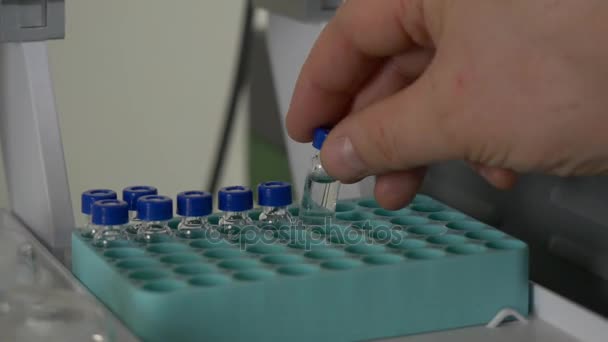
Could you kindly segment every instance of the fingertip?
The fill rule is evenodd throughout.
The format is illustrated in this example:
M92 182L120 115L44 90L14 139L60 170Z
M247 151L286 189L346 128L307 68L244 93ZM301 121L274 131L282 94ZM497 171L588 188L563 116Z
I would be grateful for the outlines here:
M478 173L492 185L497 188L501 190L508 190L514 187L517 181L518 176L514 171L502 168L482 166L477 169Z
M290 138L297 142L302 143L306 143L312 141L313 132L309 130L302 126L298 119L294 119L295 115L290 110L287 114L285 124L287 133Z
M374 192L375 198L382 207L388 210L397 210L407 206L415 196L422 182L424 176L425 170L420 169L416 170L404 171L382 175L377 177Z

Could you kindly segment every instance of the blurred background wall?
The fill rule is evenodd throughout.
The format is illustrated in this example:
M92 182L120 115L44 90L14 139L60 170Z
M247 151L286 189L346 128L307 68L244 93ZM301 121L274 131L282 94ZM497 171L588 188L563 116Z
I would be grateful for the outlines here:
M221 129L225 104L231 80L240 38L244 2L235 0L181 0L178 5L174 2L142 0L79 0L66 3L67 26L66 39L49 43L50 62L62 132L69 182L75 214L78 219L79 195L86 188L106 187L118 190L130 184L155 184L162 193L172 196L185 189L204 188L212 168L211 162ZM221 184L245 183L247 179L247 115L240 114L238 118ZM5 191L1 191L2 206L7 206Z
M242 0L182 0L178 3L153 0L79 0L66 2L66 39L48 42L52 77L60 121L70 189L76 220L80 224L80 192L90 188L111 188L118 191L127 185L142 184L156 185L161 193L171 196L188 189L205 189L212 173L219 140L223 133L226 106L239 56L246 3ZM257 10L247 56L249 61L248 85L242 93L219 185L239 184L254 185L263 180L290 178L282 140L282 134L266 50L264 32L266 17L264 12ZM0 174L0 207L8 207L4 177ZM258 114L256 120L249 119L254 111Z

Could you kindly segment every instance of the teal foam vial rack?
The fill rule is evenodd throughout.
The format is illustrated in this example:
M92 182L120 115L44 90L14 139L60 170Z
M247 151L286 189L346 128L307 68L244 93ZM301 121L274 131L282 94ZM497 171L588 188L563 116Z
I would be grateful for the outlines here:
M72 269L77 278L139 337L146 341L351 341L383 338L485 324L502 309L511 308L526 316L528 312L528 249L526 244L424 195L418 195L409 207L396 211L382 210L373 199L350 200L338 202L336 222L308 227L245 227L234 236L192 236L188 239L175 237L144 245L131 241L114 241L105 249L93 246L92 241L74 233L72 237ZM215 224L220 216L214 215L209 220Z

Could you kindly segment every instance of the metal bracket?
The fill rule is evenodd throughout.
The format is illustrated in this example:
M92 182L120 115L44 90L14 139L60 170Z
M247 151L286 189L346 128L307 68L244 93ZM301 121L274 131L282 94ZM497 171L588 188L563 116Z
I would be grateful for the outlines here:
M0 42L42 41L52 39L60 39L65 37L65 7L64 0L0 0Z
M13 213L60 259L65 249L70 246L70 236L74 223L60 129L51 79L47 48L47 42L0 43L0 138L3 155L9 199Z
M305 22L319 22L326 21L333 16L336 11L343 1L341 0L278 0L254 0L255 6L264 8L272 13L281 15Z

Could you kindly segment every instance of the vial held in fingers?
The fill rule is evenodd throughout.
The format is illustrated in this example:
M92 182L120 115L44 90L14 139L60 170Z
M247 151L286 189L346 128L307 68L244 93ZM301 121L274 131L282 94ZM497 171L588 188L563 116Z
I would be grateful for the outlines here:
M335 218L335 212L340 186L340 182L329 176L322 166L319 153L327 136L329 133L329 129L323 128L317 128L314 133L313 147L317 150L312 159L312 165L306 179L299 211L299 218L306 224L317 224L319 220L323 221Z

